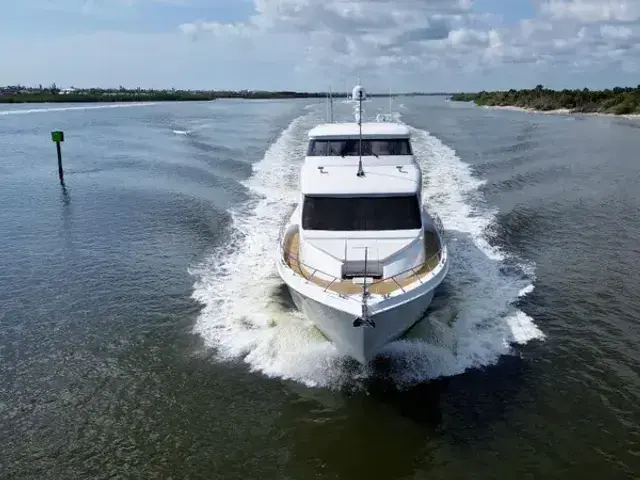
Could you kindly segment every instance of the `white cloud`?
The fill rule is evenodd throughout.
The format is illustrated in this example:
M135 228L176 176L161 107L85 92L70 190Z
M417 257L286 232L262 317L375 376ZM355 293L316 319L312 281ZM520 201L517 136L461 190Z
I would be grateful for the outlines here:
M600 28L600 32L603 38L610 39L610 40L627 39L629 38L634 34L631 28L624 26L620 26L602 25Z
M14 48L0 77L17 72L45 72L31 82L41 83L43 75L56 70L86 78L85 83L104 83L103 78L124 77L118 83L140 85L171 83L178 86L212 88L267 88L324 89L331 83L337 88L350 87L357 75L366 78L369 88L386 89L390 80L396 88L411 90L466 90L534 86L539 83L562 88L573 85L595 87L639 82L632 74L640 69L640 0L535 0L536 12L528 18L506 21L501 14L515 7L511 0L502 0L503 11L478 13L470 0L253 0L253 13L240 21L221 21L214 18L197 18L176 26L172 34L100 32L79 37L70 34L44 40L26 54L29 45L40 41L35 37L13 39ZM93 0L93 17L99 16L105 5L119 5L123 10L136 11L130 6L168 3L203 6L204 0ZM53 45L69 53L48 70L37 66L48 62L40 60ZM59 5L81 7L82 0L60 0ZM79 69L79 57L94 67ZM110 61L108 70L99 61L101 54ZM163 78L154 78L146 72L163 72ZM108 37L109 44L100 45Z
M255 14L248 21L231 24L215 22L194 22L181 25L180 29L190 36L203 40L208 34L217 41L234 36L253 36L256 42L279 38L283 43L290 42L298 47L298 56L291 56L291 62L297 64L296 74L312 76L316 74L331 81L377 70L384 77L388 71L417 69L432 70L438 65L438 57L447 45L463 49L464 35L470 38L478 35L488 41L488 34L465 28L479 16L472 13L470 0L366 0L255 0Z
M292 56L296 75L309 78L318 77L331 81L365 72L372 77L386 78L390 74L413 75L415 84L421 76L436 69L441 78L454 78L462 72L483 72L487 74L512 71L516 68L565 67L567 75L583 73L585 68L597 68L623 62L631 65L635 60L628 56L629 40L634 38L634 26L612 25L603 22L631 22L640 19L640 0L540 0L536 17L524 19L514 25L500 24L497 15L481 15L473 11L471 0L360 0L254 0L255 13L248 21L232 24L198 22L182 24L181 31L201 40L220 41L235 37L253 38L256 43L267 41L287 43ZM511 4L505 0L505 9Z
M640 3L636 0L546 0L541 6L542 13L556 20L568 20L585 23L590 22L627 21L632 22L640 19Z

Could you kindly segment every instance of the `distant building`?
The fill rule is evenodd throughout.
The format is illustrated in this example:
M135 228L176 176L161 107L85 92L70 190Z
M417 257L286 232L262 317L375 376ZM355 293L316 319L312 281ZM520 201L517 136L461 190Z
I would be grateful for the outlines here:
M70 94L75 92L76 90L76 88L72 87L67 88L61 89L59 93L62 94Z

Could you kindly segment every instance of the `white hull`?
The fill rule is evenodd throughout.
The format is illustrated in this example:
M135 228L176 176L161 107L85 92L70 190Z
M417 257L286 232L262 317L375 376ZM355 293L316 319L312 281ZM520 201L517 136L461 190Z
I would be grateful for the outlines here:
M364 364L372 360L382 347L401 336L423 317L434 295L434 290L429 291L411 301L392 309L374 315L370 318L375 322L375 327L354 327L353 323L359 316L333 308L304 296L296 290L289 288L293 300L299 310L333 343L342 354L349 356Z
M362 300L360 295L344 295L324 289L293 271L281 256L277 262L278 274L286 284L297 307L329 340L333 342L341 353L357 360L362 363L368 363L388 343L400 337L417 322L422 319L433 298L435 290L444 279L448 271L449 261L446 246L443 242L439 264L428 277L424 278L405 291L386 298L378 295L373 295L369 298L367 308L369 318L376 326L354 326L354 321L362 316ZM298 228L290 224L287 230Z

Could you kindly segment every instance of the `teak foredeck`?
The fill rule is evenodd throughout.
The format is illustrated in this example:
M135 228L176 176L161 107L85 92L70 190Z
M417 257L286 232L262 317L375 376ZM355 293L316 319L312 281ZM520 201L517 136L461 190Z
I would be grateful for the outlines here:
M435 232L425 231L424 247L427 259L423 265L407 272L399 278L394 277L374 281L368 285L368 290L371 294L388 295L426 277L431 272L436 268L439 263L441 255L437 237ZM284 260L293 271L326 290L346 295L359 294L363 291L362 285L354 282L350 279L341 279L327 280L320 278L315 270L299 262L299 232L294 232L286 238L284 246Z

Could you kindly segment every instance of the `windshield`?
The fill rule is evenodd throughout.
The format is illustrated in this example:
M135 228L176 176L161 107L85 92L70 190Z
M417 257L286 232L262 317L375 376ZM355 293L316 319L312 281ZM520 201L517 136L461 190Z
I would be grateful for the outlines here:
M336 140L311 140L309 143L308 156L359 156L359 139L338 139ZM362 155L412 155L409 139L362 139Z
M420 204L416 195L403 195L405 196L382 197L340 197L318 196L306 196L303 204L302 217L302 228L308 230L349 231L366 230L401 230L420 229L422 225Z

